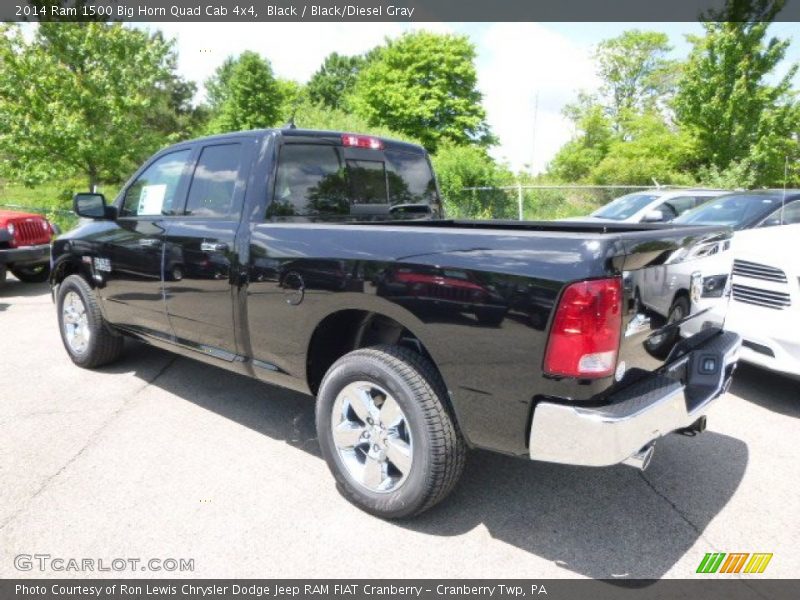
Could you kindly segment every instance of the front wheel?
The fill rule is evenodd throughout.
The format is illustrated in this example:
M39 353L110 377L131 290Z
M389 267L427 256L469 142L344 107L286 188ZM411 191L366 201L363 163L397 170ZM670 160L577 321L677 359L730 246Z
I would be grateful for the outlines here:
M111 330L101 313L95 292L80 275L69 275L59 287L57 300L59 327L63 343L71 359L76 365L86 368L94 368L113 362L121 355L123 347L123 338Z
M37 265L15 267L11 269L14 276L21 281L27 283L42 283L48 280L50 273L50 269L49 264L41 264Z
M385 345L353 351L340 359L327 372L320 387L316 409L316 425L322 453L344 496L365 511L383 518L401 518L416 515L430 508L449 494L460 476L465 462L465 445L457 426L446 405L446 390L432 363L420 355L402 347Z

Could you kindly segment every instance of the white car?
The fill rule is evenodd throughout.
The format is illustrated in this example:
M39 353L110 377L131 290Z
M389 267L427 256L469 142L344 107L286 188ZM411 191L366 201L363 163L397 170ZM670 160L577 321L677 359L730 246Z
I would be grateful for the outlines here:
M665 323L675 325L671 332L652 337L647 344L648 350L660 352L669 350L679 338L693 335L706 327L721 324L724 320L724 312L718 313L719 302L729 291L729 276L732 257L731 240L727 237L664 254L660 264L633 273L630 283L638 311L644 310L646 315L660 326ZM707 315L698 319L688 319L692 315Z
M732 296L725 323L725 329L739 333L742 337L741 360L781 373L800 378L800 260L800 224L737 231L734 241L734 263L732 281Z
M669 222L681 215L685 212L728 192L721 190L697 189L652 189L629 194L619 197L585 217L574 218L569 220L582 221L602 221L636 223L647 222Z

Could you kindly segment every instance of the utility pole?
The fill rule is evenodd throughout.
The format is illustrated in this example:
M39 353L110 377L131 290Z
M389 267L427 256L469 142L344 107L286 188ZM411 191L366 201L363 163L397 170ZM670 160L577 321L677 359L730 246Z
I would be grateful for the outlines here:
M535 175L535 155L536 143L535 145L537 130L538 106L539 95L539 91L537 89L535 96L534 104L533 125L532 131L531 152L531 175Z

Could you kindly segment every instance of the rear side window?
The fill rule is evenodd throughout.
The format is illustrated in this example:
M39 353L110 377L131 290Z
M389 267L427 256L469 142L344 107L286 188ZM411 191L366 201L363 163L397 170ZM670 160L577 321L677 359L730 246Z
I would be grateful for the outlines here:
M660 205L658 209L665 213L665 217L668 219L674 218L682 214L695 206L695 197L684 196L682 197L676 197L669 200Z
M284 144L279 156L273 200L268 210L267 217L303 217L342 218L367 215L382 218L404 218L431 215L432 206L438 203L435 181L429 163L424 155L394 150L376 151L354 157L346 156L343 147L307 144Z
M190 185L185 214L193 216L220 218L229 216L233 213L234 198L242 154L242 144L238 143L207 146L203 148L196 164Z
M284 145L280 153L276 177L273 201L269 207L268 216L275 217L286 216L345 215L349 213L349 205L344 172L345 167L337 147L318 145Z
M122 209L121 216L153 216L171 214L180 209L182 198L177 198L176 195L189 158L191 151L187 149L170 153L160 157L143 171L129 187L125 192Z
M430 166L425 156L389 149L385 153L390 204L396 212L399 204L413 211L415 208L438 203L438 199L435 180Z

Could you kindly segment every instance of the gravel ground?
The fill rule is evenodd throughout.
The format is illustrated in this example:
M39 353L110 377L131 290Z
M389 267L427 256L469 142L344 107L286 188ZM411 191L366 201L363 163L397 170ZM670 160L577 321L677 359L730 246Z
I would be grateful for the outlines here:
M699 437L670 436L660 441L651 466L645 474L624 466L594 469L535 463L482 452L472 452L461 484L445 502L414 521L391 523L368 516L341 499L320 455L313 424L311 399L136 343L128 344L124 360L111 367L89 372L73 366L62 347L47 286L22 284L11 278L0 289L0 330L3 342L0 382L0 577L109 576L101 572L18 571L14 559L19 554L110 561L116 558L194 559L193 572L127 571L126 576L265 577L449 577L538 578L561 577L692 577L705 552L774 552L765 577L795 577L800 569L800 510L798 444L800 437L800 384L754 368L740 367L730 393L711 409L708 431Z

